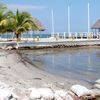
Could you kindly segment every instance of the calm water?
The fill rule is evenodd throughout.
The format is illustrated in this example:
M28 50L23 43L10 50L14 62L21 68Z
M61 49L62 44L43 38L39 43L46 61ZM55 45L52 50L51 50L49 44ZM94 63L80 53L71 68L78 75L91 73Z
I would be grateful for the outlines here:
M36 38L38 35L40 38L44 38L51 37L51 34L38 33L23 33L22 32L21 37L26 38ZM15 34L10 33L6 34L8 33L4 34L0 34L0 37L5 38L9 38L7 39L14 37L16 37Z
M22 32L21 37L26 38L36 38L37 36L41 38L47 38L51 37L51 34L49 33L42 33L44 32L39 33L35 32L36 33L30 32L26 33L23 33ZM0 37L5 38L9 38L7 39L11 38L16 37L15 34L9 33L5 33L7 34L0 34ZM65 34L61 33L60 32L59 37L64 37L64 35ZM55 37L58 36L57 32L56 34L55 32ZM65 36L68 37L68 33L66 33ZM79 35L78 34L78 36L79 36Z
M29 32L27 33L22 33L21 36L23 38L36 38L38 36L40 38L47 38L51 37L51 34L50 33L46 33L40 32L42 33L38 32L33 33L35 32ZM8 39L16 37L15 34L11 33L6 33L4 34L0 34L0 37L4 38L8 38ZM63 31L62 33L60 33L59 32L59 37L64 37ZM77 37L81 37L81 34L79 33L78 32ZM68 37L69 36L67 32L65 35L65 37ZM54 35L56 38L58 35L56 32ZM86 34L84 32L83 37L86 37ZM73 32L72 36L76 35L74 34Z
M63 77L74 79L82 80L91 82L96 80L96 79L100 78L100 47L82 47L80 48L72 48L56 49L51 49L43 50L45 49L39 50L30 50L20 51L22 52L24 57L27 57L32 61L33 65L34 65L42 70L46 71L53 74L59 75Z

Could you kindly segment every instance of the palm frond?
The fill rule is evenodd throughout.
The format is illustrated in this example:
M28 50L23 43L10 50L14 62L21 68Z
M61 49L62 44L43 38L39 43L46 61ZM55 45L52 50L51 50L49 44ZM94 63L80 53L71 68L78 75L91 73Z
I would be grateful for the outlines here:
M8 19L9 18L13 18L14 17L14 13L12 11L8 11L5 13L5 17Z
M32 30L32 25L28 22L27 22L22 25L27 31Z
M1 21L0 24L0 25L5 26L8 24L6 19L5 19Z
M26 32L27 30L26 31L25 27L18 27L15 33L18 34L23 33L21 32Z

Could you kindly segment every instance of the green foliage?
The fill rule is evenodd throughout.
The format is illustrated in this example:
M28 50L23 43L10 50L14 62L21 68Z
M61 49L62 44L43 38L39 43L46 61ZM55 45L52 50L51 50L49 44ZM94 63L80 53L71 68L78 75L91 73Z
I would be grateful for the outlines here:
M27 12L20 12L17 10L15 17L15 23L14 21L15 30L15 34L20 34L23 32L27 32L28 31L33 30L33 29L33 27L36 27L36 28L34 28L34 29L38 30L37 29L37 27L35 26L33 25L34 21L32 19L31 15ZM20 36L21 35L19 35L19 36Z
M16 39L17 37L19 41L20 39L21 33L30 31L31 30L35 31L39 30L38 25L37 26L33 19L31 15L27 12L19 12L18 8L15 14L11 11L8 10L6 6L7 5L5 5L1 3L0 4L0 33L14 32L16 35Z

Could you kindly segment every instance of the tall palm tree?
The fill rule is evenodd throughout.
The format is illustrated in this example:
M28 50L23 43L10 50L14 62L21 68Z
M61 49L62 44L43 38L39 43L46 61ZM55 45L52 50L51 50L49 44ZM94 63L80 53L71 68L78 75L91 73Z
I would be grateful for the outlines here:
M8 22L7 31L11 31L15 33L17 40L18 41L20 41L21 37L20 39L21 33L30 31L31 30L38 30L38 27L35 25L33 20L31 16L28 12L20 12L17 10L16 14L14 14L16 15L11 18L9 18Z
M17 10L15 15L11 10L10 12L4 4L0 4L0 33L9 33L10 32L15 33L17 40L17 41L21 41L20 40L21 33L31 31L29 30L36 31L42 31L45 29L41 27L42 26L38 24L38 21L37 21L33 18L32 17L28 12L20 12Z

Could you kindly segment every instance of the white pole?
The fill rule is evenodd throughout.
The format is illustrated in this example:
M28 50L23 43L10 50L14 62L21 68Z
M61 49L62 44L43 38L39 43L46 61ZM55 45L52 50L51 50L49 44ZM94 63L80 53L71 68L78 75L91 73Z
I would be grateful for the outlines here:
M64 40L66 37L66 32L64 32Z
M54 38L54 14L53 10L51 10L52 20L52 34L51 34Z
M90 5L88 1L88 34L90 31Z
M69 37L71 37L70 30L70 6L68 4L68 31Z
M31 30L31 41L33 38L33 32Z

